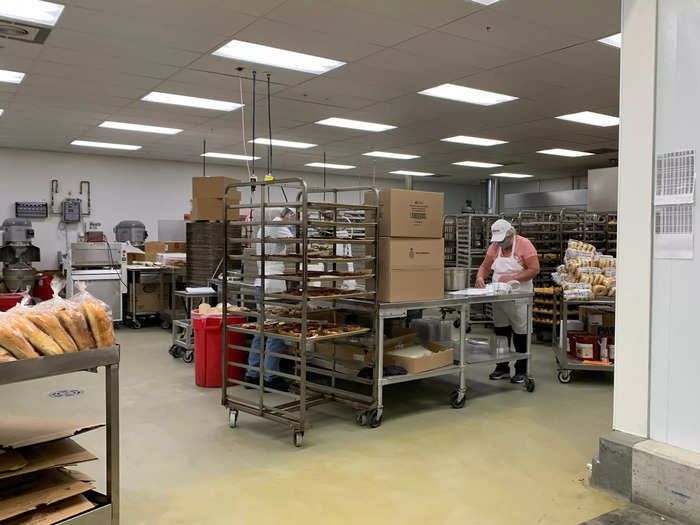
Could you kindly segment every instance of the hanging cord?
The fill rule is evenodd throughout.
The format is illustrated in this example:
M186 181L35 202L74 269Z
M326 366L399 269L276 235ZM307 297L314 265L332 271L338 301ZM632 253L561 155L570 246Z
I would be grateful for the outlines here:
M241 123L242 129L243 151L246 158L246 164L249 180L251 176L250 164L248 158L245 127L245 108L243 96L242 83L242 77L239 72L239 89L241 109Z
M206 178L206 155L207 151L206 144L206 139L203 139L203 148L202 153L203 151L202 158L202 176Z
M272 138L271 115L271 105L270 82L271 73L267 73L267 99L268 121L268 167L267 171L271 176L272 166Z
M255 179L255 132L256 110L256 77L257 73L255 69L252 72L253 85L252 92L252 136L253 140L252 145L252 168L250 178L251 181ZM250 200L251 208L253 201L253 195L257 186L251 184L250 191ZM252 213L252 207L251 210Z
M326 185L326 153L324 150L323 157L323 185L324 191L323 198L325 201L326 195L326 191L325 193Z

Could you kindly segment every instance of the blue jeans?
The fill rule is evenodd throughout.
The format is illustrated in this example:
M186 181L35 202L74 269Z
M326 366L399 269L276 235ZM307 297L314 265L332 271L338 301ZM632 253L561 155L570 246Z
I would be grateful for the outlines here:
M286 346L282 340L265 336L265 349L266 353L264 361L264 369L267 371L279 371L280 358L275 356L268 355L267 352L271 352L280 354L285 352ZM255 352L249 352L248 361L248 365L252 367L259 367L260 363L260 354ZM246 377L256 381L259 377L259 372L256 370L247 370ZM260 350L260 335L255 335L250 348L256 349ZM273 373L264 373L264 381L268 382L276 377ZM256 287L256 295L260 301L262 293L261 287Z

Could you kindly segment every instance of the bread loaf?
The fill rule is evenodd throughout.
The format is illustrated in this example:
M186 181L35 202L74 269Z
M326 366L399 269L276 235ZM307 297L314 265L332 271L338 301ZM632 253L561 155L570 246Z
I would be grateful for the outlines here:
M70 353L77 352L78 348L71 337L61 325L57 317L52 313L33 310L25 314L25 317L42 331L48 335L60 346L64 353Z
M94 337L97 344L97 348L102 348L114 346L115 342L114 338L112 321L103 305L98 301L91 299L86 299L82 304L83 309Z
M58 355L63 354L63 351L57 343L50 337L35 326L32 322L20 315L13 315L8 317L10 324L20 331L23 335L40 354L45 355Z
M12 326L8 320L0 325L0 346L1 346L8 351L17 359L23 359L39 357L37 353L21 333Z
M16 358L8 351L3 348L0 348L0 363L3 363L12 361L16 361Z
M57 311L57 316L61 324L70 335L76 344L79 351L96 348L96 344L95 340L90 332L85 316L78 310L71 308L64 308Z

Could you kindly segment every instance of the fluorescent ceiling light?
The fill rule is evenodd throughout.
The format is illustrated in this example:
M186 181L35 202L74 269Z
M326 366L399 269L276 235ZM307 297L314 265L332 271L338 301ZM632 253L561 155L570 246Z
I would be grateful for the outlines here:
M161 134L172 135L180 133L184 130L180 129L147 125L135 124L112 121L105 121L98 127L113 129L133 131Z
M0 16L24 21L33 22L45 25L54 26L58 20L64 8L64 5L38 0L0 0Z
M357 166L347 165L335 164L319 162L306 163L305 166L312 167L333 169L346 170L355 168Z
M0 108L0 116L2 116L4 112L4 109Z
M619 33L597 40L600 42L604 44L619 48L621 48L621 33Z
M263 138L255 138L257 139L247 141L250 143L254 143L259 144L276 146L301 149L305 149L312 148L317 146L317 144L283 140Z
M396 153L377 151L370 152L362 154L365 156L385 158L404 160L419 158L421 156L406 154Z
M480 168L489 168L502 167L502 164L471 161L464 161L460 162L456 162L452 164L462 166Z
M241 104L232 102L188 96L159 92L154 91L145 96L140 100L151 102L178 105L213 110L225 111L229 112L241 108Z
M8 70L0 70L0 82L5 82L10 83L17 84L21 83L25 76L25 73L21 72L17 72Z
M515 100L519 97L516 97L462 86L448 83L418 92L419 94L446 99L485 106L489 106Z
M500 0L471 0L474 2L483 5L491 5L499 1Z
M375 132L380 132L396 128L396 126L374 123L340 118L334 117L315 122L316 124L339 127Z
M392 171L389 173L397 175L418 176L432 176L435 174L434 173L406 170L399 170L395 171Z
M537 151L537 153L544 154L560 156L569 157L580 157L593 155L593 153L573 150L557 148L552 149L544 150Z
M210 152L205 153L200 155L200 156L206 157L226 159L237 160L250 161L254 160L258 160L262 157L254 156L256 157L250 156L224 153Z
M71 145L78 146L88 147L109 149L126 150L137 150L141 149L141 146L137 145L110 143L90 141L78 140L71 141Z
M473 145L480 146L491 146L505 144L507 143L507 141L467 136L460 135L458 136L450 137L442 139L442 141L456 143Z
M213 54L222 57L256 63L315 74L322 74L345 65L345 62L330 59L247 42L237 40L233 40L217 50Z
M534 176L532 175L527 174L507 173L494 173L496 174L491 174L492 177L509 178L519 179L524 178L530 178Z
M619 125L619 118L603 114L587 111L559 116L555 118L585 124L603 127L607 127Z

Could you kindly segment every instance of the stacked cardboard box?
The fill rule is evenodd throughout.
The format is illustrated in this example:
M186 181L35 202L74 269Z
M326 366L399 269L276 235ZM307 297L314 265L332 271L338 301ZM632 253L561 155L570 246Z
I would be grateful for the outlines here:
M227 177L194 177L192 180L192 208L191 219L194 221L219 221L223 220L224 213L223 206L223 197L227 186L231 184L237 184L242 181ZM229 200L229 204L240 203L241 193L233 189L228 192ZM239 216L238 210L230 209L227 212L227 220L236 220Z
M444 295L444 242L442 238L442 224L444 201L444 194L440 193L395 189L383 189L379 195L379 215L378 219L380 240L378 250L378 299L383 302L397 302L442 299ZM365 203L374 204L375 194L369 191L365 196Z
M145 261L156 262L159 254L172 253L181 253L186 252L186 243L179 241L148 241L144 243Z

